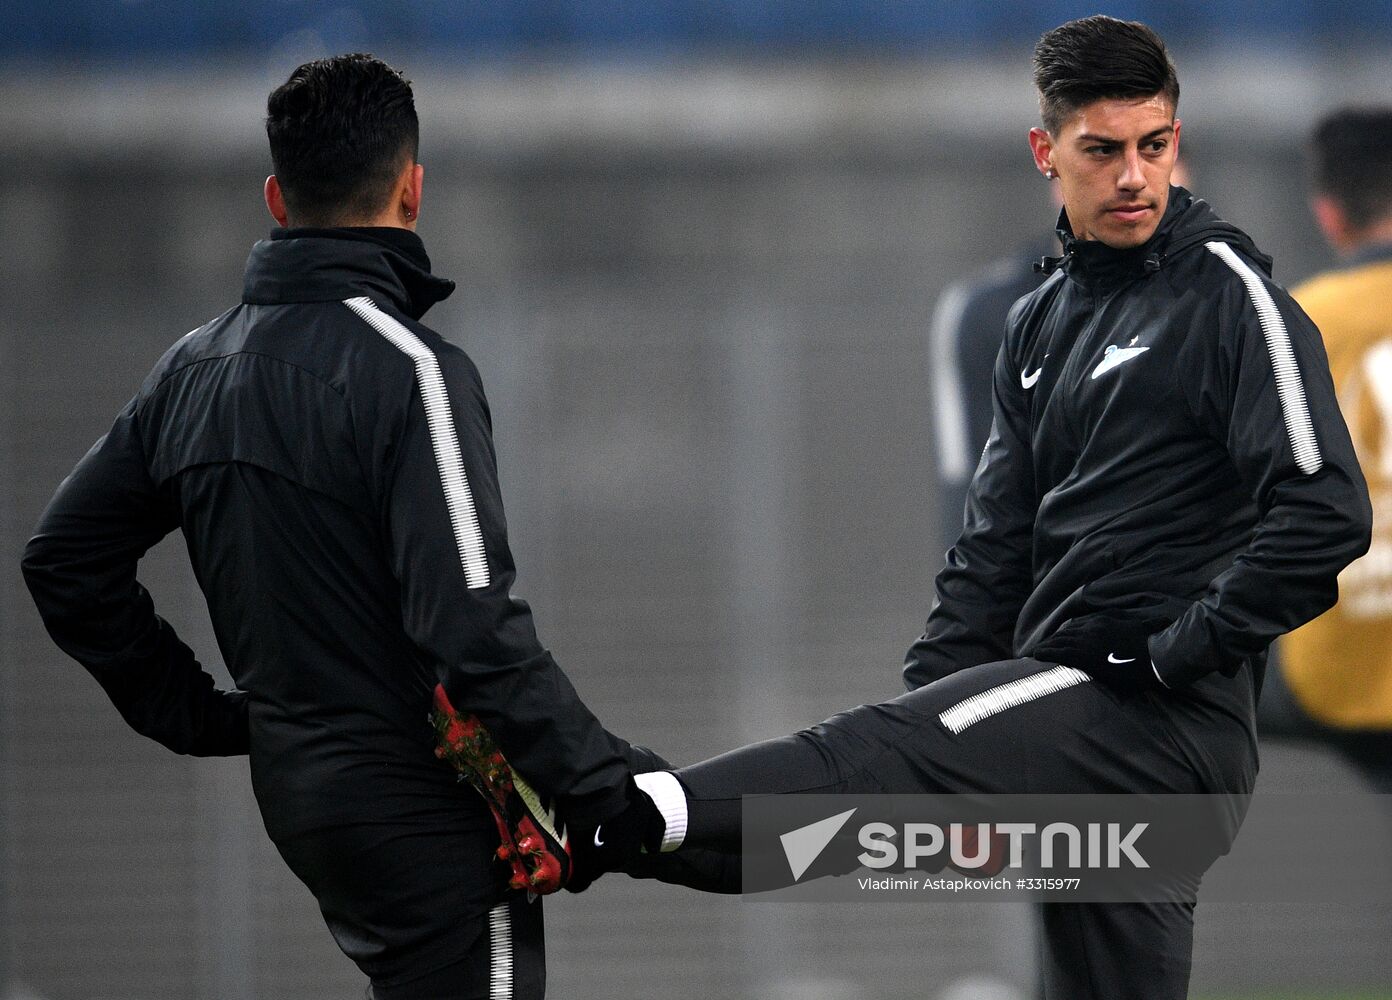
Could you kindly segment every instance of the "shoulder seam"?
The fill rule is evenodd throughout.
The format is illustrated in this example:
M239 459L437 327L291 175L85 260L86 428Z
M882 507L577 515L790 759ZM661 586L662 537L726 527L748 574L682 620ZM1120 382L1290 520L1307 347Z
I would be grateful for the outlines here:
M241 356L260 357L300 371L329 389L341 398L346 398L343 390L321 375L309 368L265 352L246 350L239 350L228 353L199 358L188 362L163 374L150 392L151 396L158 392L173 377L199 365Z

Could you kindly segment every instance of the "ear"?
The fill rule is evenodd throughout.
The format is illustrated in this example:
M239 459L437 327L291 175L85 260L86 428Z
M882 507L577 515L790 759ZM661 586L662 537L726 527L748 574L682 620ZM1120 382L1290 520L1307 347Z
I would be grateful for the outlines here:
M1176 145L1176 153L1170 179L1171 184L1188 189L1192 187L1193 172ZM1178 121L1176 121L1176 141L1178 137Z
M1041 127L1033 127L1029 133L1029 141L1036 166L1040 173L1049 178L1055 176L1052 160L1053 154L1053 140L1048 131Z
M404 170L400 185L400 190L398 211L406 227L413 230L419 218L422 199L423 179L424 167L418 163L412 163Z
M264 199L270 214L280 227L288 227L288 217L282 190L276 177L273 173L267 177L264 186Z
M1356 235L1355 229L1342 205L1334 198L1326 194L1314 194L1311 199L1311 210L1325 239L1334 250L1341 254L1348 252L1352 247Z

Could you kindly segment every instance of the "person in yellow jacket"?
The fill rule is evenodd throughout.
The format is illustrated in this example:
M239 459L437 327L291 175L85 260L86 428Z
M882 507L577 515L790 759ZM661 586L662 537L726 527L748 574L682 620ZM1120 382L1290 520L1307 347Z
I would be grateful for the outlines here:
M1313 213L1327 241L1342 259L1340 267L1318 275L1291 292L1322 332L1338 397L1368 484L1374 512L1371 550L1339 574L1339 602L1329 611L1283 638L1278 646L1279 668L1269 674L1262 705L1266 731L1322 738L1350 761L1380 792L1392 792L1392 106L1347 107L1322 118L1313 132Z

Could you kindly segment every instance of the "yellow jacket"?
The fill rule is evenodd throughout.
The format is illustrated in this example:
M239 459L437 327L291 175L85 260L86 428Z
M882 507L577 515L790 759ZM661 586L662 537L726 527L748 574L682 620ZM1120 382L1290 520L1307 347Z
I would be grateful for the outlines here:
M1366 478L1373 507L1373 537L1370 552L1347 567L1339 576L1339 602L1329 611L1281 640L1281 668L1296 699L1314 719L1332 726L1357 729L1392 728L1392 244L1365 251L1350 266L1319 275L1291 292L1321 331L1342 410Z

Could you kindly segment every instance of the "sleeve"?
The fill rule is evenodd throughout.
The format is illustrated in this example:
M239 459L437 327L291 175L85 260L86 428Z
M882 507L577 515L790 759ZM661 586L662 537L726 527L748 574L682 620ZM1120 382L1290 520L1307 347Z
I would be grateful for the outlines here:
M1001 288L995 282L960 283L948 287L938 301L929 338L931 409L941 531L940 551L950 547L962 531L965 500L975 463L988 436L993 416L992 381L995 362L1001 347L1007 312L1017 297L1013 288Z
M1227 244L1210 244L1210 248L1240 279L1226 282L1221 298L1216 348L1197 344L1204 357L1190 368L1200 376L1187 382L1195 415L1226 446L1240 482L1254 500L1259 518L1249 544L1172 626L1150 638L1151 657L1164 684L1179 687L1212 672L1233 673L1244 659L1264 651L1276 637L1321 614L1336 602L1338 572L1369 548L1372 513L1366 486L1338 405L1319 331L1283 289L1263 277Z
M1031 588L1033 527L1038 505L1024 391L1007 346L998 352L993 378L993 420L989 437L967 493L965 523L956 544L948 551L946 565L935 581L936 597L923 634L908 651L904 668L905 683L911 690L970 666L1009 658L1013 653L1013 635L1017 619Z
M971 294L964 284L956 284L945 290L937 303L929 335L931 406L934 454L937 473L939 518L942 526L942 550L948 549L961 531L966 490L970 479L973 458L971 429L966 396L971 387L965 384L961 347ZM980 391L986 387L984 382L975 388Z
M516 571L509 549L486 399L475 367L460 351L430 349L403 327L391 328L414 356L417 379L403 422L396 421L395 439L380 444L392 456L381 503L392 571L399 585L404 628L458 709L476 714L496 739L512 766L538 789L558 798L567 814L582 820L604 820L624 808L629 769L611 740L547 650L539 643L528 604L510 595Z
M178 524L178 513L171 500L159 491L148 474L134 400L57 489L22 557L23 576L53 641L94 675L130 727L176 752L198 756L242 755L248 750L247 697L240 691L221 691L169 625L155 613L150 596L135 578L139 559Z

